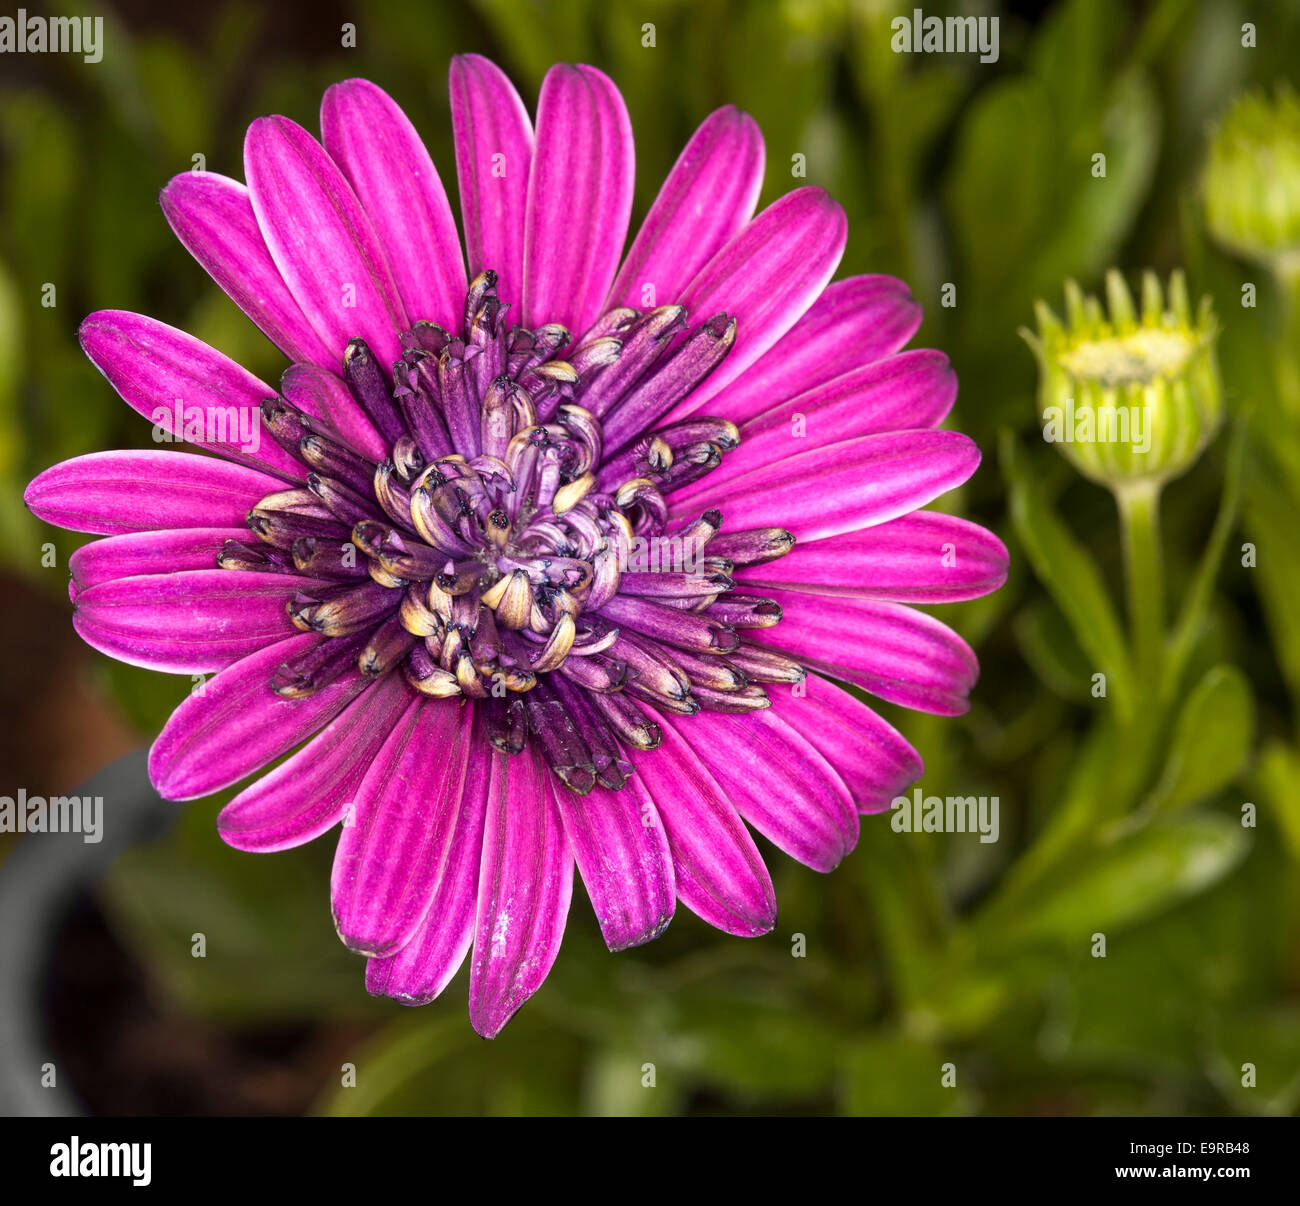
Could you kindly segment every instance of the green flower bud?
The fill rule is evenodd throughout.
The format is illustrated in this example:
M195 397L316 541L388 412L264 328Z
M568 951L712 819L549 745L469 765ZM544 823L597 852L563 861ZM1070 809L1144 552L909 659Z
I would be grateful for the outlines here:
M1079 471L1096 482L1111 486L1142 479L1158 484L1187 470L1212 438L1222 419L1222 390L1213 346L1219 331L1207 296L1193 316L1182 272L1173 272L1165 299L1155 273L1144 273L1140 312L1120 272L1112 269L1106 276L1106 309L1096 297L1085 296L1073 280L1065 283L1066 319L1064 323L1041 299L1036 305L1038 333L1020 331L1039 359L1039 399L1044 439L1057 444Z
M1300 100L1289 87L1281 86L1272 102L1264 94L1249 94L1238 98L1213 133L1203 185L1208 228L1217 241L1236 253L1276 267L1279 260L1300 261Z

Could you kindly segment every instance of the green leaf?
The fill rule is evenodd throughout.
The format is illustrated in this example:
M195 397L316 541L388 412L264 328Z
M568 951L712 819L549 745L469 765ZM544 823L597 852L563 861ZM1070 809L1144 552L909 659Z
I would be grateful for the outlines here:
M1116 0L1067 0L1053 8L1036 29L1028 64L1033 73L1051 89L1053 108L1066 128L1073 129L1085 126L1094 113L1098 99L1104 92L1108 82L1107 71L1113 68L1112 46L1124 27L1124 15L1117 11Z
M1277 471L1262 460L1255 460L1247 477L1246 516L1250 541L1256 548L1256 564L1251 570L1268 622L1278 666L1294 699L1300 702L1300 611L1294 603L1300 596L1300 560L1294 554L1296 512L1300 493L1300 481L1291 485L1278 479Z
M1051 212L1051 178L1041 172L1021 173L1015 165L1026 162L1044 165L1057 158L1053 145L1056 133L1051 120L1047 91L1034 79L1013 77L995 82L982 91L971 106L960 129L948 189L948 205L959 250L970 274L972 290L981 298L999 297L1028 255ZM987 238L991 228L1000 231L997 241ZM1018 181L1015 189L1007 188L1009 178Z
M691 83L701 101L698 89L720 69L725 75L728 99L753 115L763 132L768 165L761 204L766 204L799 183L832 185L829 175L840 168L832 146L822 152L815 143L814 117L823 111L834 83L833 61L818 52L820 43L818 31L793 29L786 17L787 5L735 5L728 14L718 43L694 39L691 50L696 62ZM791 177L792 154L807 155L807 180Z
M76 264L77 240L73 219L78 209L77 199L80 169L75 124L59 105L39 93L18 92L0 104L0 146L5 154L6 169L0 184L0 198L7 230L6 243L14 268L28 294L24 300L36 308L43 284L52 282L66 298L70 267Z
M1116 735L1113 725L1097 724L1078 748L1065 776L1063 788L1053 796L1059 801L1035 841L1010 869L997 891L980 912L977 923L980 933L994 934L1000 926L1012 925L1028 906L1044 879L1055 874L1056 866L1074 857L1074 850L1090 842L1106 799L1106 785L1115 759Z
M1009 510L1021 543L1037 575L1066 618L1080 647L1092 660L1094 667L1107 675L1110 692L1121 703L1127 700L1131 675L1124 636L1100 572L1091 556L1055 515L1022 461L1013 436L1006 432L1000 444L1002 468L1010 486Z
M1185 593L1178 619L1169 637L1165 663L1166 691L1177 690L1188 660L1205 627L1213 591L1230 535L1236 524L1240 507L1242 478L1248 427L1247 419L1242 415L1235 424L1228 447L1219 509L1190 586Z
M196 153L212 154L212 95L208 90L191 87L190 82L202 73L202 66L189 49L169 39L156 38L142 41L137 45L135 68L152 116L158 127L166 153L171 161L184 164Z
M1258 774L1263 796L1275 812L1286 849L1294 860L1300 863L1300 752L1274 741L1264 749L1259 760Z
M975 95L959 128L944 191L963 274L969 288L958 314L973 352L991 363L1003 355L1000 340L1008 321L1028 314L1033 298L1057 291L1064 277L1093 278L1115 257L1137 218L1159 159L1160 112L1154 89L1143 72L1124 68L1110 51L1122 23L1112 15L1115 5L1078 0L1058 7L1042 25L1031 51L1030 71L1001 78ZM1098 176L1099 156L1105 155L1105 174Z
M1132 925L1208 888L1234 868L1247 852L1248 839L1240 824L1216 816L1190 816L1174 822L1151 825L1119 837L1080 858L1053 881L1022 903L1018 916L1005 922L1001 937L1011 945L1050 944L1085 950L1092 934Z
M1101 1065L1158 1071L1161 1075L1193 1075L1202 1061L1204 1036L1216 1017L1234 1014L1259 991L1257 985L1274 975L1264 949L1271 940L1252 922L1261 897L1276 889L1266 881L1260 885L1245 874L1229 879L1185 905L1126 933L1122 941L1108 944L1105 960L1095 959L1085 949L1072 960L1040 959L1046 974L1058 985L1061 996L1050 1024L1052 1050L1073 1066Z
M1189 695L1179 715L1164 770L1146 805L1166 813L1211 796L1233 779L1246 763L1254 737L1254 699L1246 677L1232 665L1220 665L1209 670Z

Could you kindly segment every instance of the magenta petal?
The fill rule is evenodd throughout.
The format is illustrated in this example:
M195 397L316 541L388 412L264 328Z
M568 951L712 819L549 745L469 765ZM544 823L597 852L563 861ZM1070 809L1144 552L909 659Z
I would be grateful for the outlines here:
M706 710L693 717L665 717L665 721L693 749L741 816L783 852L819 872L831 872L858 842L858 817L850 791L832 764L792 726L768 708L742 717Z
M892 800L923 775L924 766L919 755L895 729L847 691L812 674L795 688L771 687L772 710L787 720L823 755L849 787L858 810L867 814L888 808Z
M216 825L221 838L233 848L253 852L277 852L304 844L330 829L345 815L365 774L411 701L412 693L399 675L389 675L352 703L296 753L238 794L219 814Z
M115 451L88 454L59 463L39 475L28 485L23 498L34 516L69 530L105 535L182 528L243 527L247 512L267 495L285 489L282 480L214 458L168 451Z
M294 575L213 569L125 578L103 583L77 594L73 625L86 644L120 661L155 670L178 673L205 673L218 671L272 643L286 639L297 631L287 615L285 605L297 591L328 585Z
M771 590L766 594L783 608L782 622L773 628L750 630L749 635L758 643L789 653L798 661L855 684L888 702L939 715L961 715L969 709L968 695L978 676L978 662L968 644L947 625L907 605L860 599L819 597Z
M153 424L159 433L238 462L293 480L303 480L304 468L264 431L259 404L276 392L219 352L184 332L143 315L122 311L100 311L89 316L80 326L79 339L86 354L128 404Z
M629 222L634 179L633 133L623 100L611 80L593 67L561 65L552 67L543 81L538 104L537 139L529 183L524 250L523 325L531 326L558 321L576 338L586 330L600 313L621 256Z
M246 527L182 529L167 531L131 533L90 542L76 550L69 559L69 571L78 592L108 581L130 577L215 568L218 556L227 540L245 541L250 535Z
M778 430L790 437L793 417L799 413L807 418L809 431L819 444L830 444L855 436L937 426L949 414L957 393L957 378L945 353L931 349L913 349L859 367L764 410L741 424L743 441Z
M413 936L393 954L367 962L366 989L374 995L386 995L404 1004L423 1005L440 995L460 967L473 941L484 824L494 751L479 731L472 739L455 830L449 837L447 858L440 873L429 908Z
M661 747L638 760L637 771L658 810L672 853L678 899L705 921L723 931L740 936L755 936L769 932L776 922L776 900L770 877L751 835L707 766L671 724L663 724ZM709 764L729 753L719 750ZM731 717L742 724L744 718Z
M341 939L350 949L372 956L385 956L403 945L414 933L428 909L454 837L468 758L473 710L453 701L415 698L368 769L358 791L353 815L344 822L334 860L330 886L334 919Z
M654 803L635 774L618 792L598 786L586 796L578 796L551 778L550 782L569 842L609 950L616 951L650 942L664 932L674 913L675 889L670 849Z
M660 190L635 239L610 294L609 304L644 309L675 301L696 274L751 218L762 187L765 155L762 134L753 118L730 105L714 111L692 136Z
M474 1029L485 1038L495 1037L514 1014L541 985L558 955L572 894L573 860L544 767L531 752L510 756L493 751L487 804L469 992L469 1016Z
M737 319L737 343L719 367L674 410L672 419L695 413L784 336L818 298L837 267L847 239L847 222L843 209L820 188L804 187L786 194L765 209L708 262L686 288L680 301L701 320L723 311Z
M1009 557L1005 546L994 534L964 519L940 513L921 511L863 530L796 545L790 553L772 562L735 571L737 588L762 595L768 588L925 604L968 600L991 593L1007 580Z
M463 224L470 277L490 268L498 273L498 296L508 304L518 308L523 290L523 252L528 183L533 152L533 132L528 113L508 77L488 59L472 53L452 58L449 74L451 108Z
M321 130L325 148L344 173L371 220L393 274L406 311L413 321L431 321L450 331L460 328L467 282L459 238L446 194L428 151L407 116L386 92L364 79L352 79L330 86L321 103Z
M740 424L783 401L824 385L845 374L884 357L904 346L921 324L922 310L904 282L885 275L857 276L830 284L784 338L709 401L709 413L720 415Z
M261 117L250 125L245 141L245 172L257 220L270 253L298 303L339 364L349 338L364 337L382 364L389 365L403 354L398 334L410 325L372 223L342 173L311 134L285 117Z
M184 800L206 795L237 782L314 734L371 684L358 673L348 673L308 697L299 699L281 698L271 688L272 675L281 663L299 656L328 639L308 632L274 644L224 669L176 708L149 752L149 774L155 788L167 799Z
M776 527L790 531L801 541L819 539L889 521L917 509L966 481L980 464L979 448L961 432L922 430L866 436L827 447L808 449L714 487L709 478L671 496L673 514L692 518L711 506L723 510L729 528Z
M217 283L288 358L328 365L337 362L338 356L327 349L286 286L267 249L244 184L212 172L188 172L175 176L160 193L161 208L178 239Z
M806 447L806 442L824 446L863 436L901 430L934 428L948 415L957 394L957 380L945 354L925 349L905 352L856 370L767 410L741 427L741 446L723 456L721 465L706 476L709 487L717 486L745 472L771 464Z
M287 368L281 378L281 394L289 402L307 414L320 419L345 438L350 445L377 463L389 455L389 447L338 374L312 364L298 363Z

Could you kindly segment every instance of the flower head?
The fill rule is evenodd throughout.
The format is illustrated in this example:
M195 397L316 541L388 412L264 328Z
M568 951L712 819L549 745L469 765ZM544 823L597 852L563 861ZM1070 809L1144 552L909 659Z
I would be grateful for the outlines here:
M89 454L47 470L27 490L30 509L52 523L105 536L72 558L74 625L94 648L136 665L216 676L178 708L151 750L150 774L164 796L191 799L237 783L296 750L237 794L217 820L224 840L243 850L284 850L342 824L330 889L342 941L369 957L367 987L413 1005L437 997L470 951L470 1020L490 1037L541 983L558 953L576 865L611 950L646 942L664 930L678 901L730 934L761 935L775 924L773 886L746 824L807 865L829 871L856 842L859 812L878 811L922 772L919 757L896 731L830 677L906 706L947 715L963 712L978 669L972 652L952 630L911 606L981 596L1006 579L1006 551L995 537L962 519L918 509L971 475L979 453L964 435L937 429L955 398L955 378L941 353L900 350L919 324L919 308L899 281L864 276L829 284L847 238L843 212L821 189L799 188L753 217L763 173L763 143L753 120L729 107L710 115L685 148L625 256L634 171L631 129L618 90L594 68L556 66L543 82L535 129L508 79L484 58L454 59L450 83L465 251L436 169L408 119L376 86L356 79L331 87L322 104L322 142L281 116L254 122L245 145L246 185L209 173L176 177L162 192L163 211L184 245L290 359L277 392L190 336L141 315L101 311L84 322L82 345L118 391L167 438L184 438L217 457L165 450Z
M1212 134L1203 185L1207 223L1215 238L1233 251L1263 263L1289 265L1293 272L1300 263L1300 97L1283 85L1272 100L1262 93L1242 95L1233 105Z
M1037 302L1038 333L1022 332L1040 364L1039 398L1045 439L1057 444L1081 473L1099 483L1110 485L1139 479L1158 483L1182 473L1196 460L1222 421L1222 393L1214 350L1218 329L1206 297L1193 315L1182 272L1172 274L1167 296L1153 272L1144 273L1139 310L1120 272L1111 269L1106 278L1106 307L1095 297L1085 296L1074 281L1066 282L1066 318L1064 322L1042 301Z

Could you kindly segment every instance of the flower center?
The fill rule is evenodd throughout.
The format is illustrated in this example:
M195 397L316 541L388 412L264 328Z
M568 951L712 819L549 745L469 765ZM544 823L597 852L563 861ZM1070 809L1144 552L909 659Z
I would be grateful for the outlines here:
M295 626L333 638L277 670L272 687L285 698L309 695L354 666L375 679L399 667L413 689L434 697L461 696L481 703L489 738L498 749L517 753L533 737L559 777L576 792L621 787L630 771L621 747L652 749L661 738L654 711L690 714L706 707L738 713L769 705L762 683L799 680L802 667L743 638L744 629L776 624L781 610L774 602L734 593L733 568L779 557L794 545L789 533L775 529L720 535L722 516L714 510L670 531L665 493L707 474L740 439L733 423L702 417L661 425L662 418L726 356L736 325L723 314L689 330L681 307L612 311L561 361L569 336L561 326L506 330L491 271L469 286L463 337L421 322L403 336L404 355L388 377L361 339L348 344L342 371L352 396L391 451L377 464L283 396L264 401L262 417L272 436L304 464L306 485L268 495L247 516L261 546L230 541L218 562L225 567L298 573L311 581L287 603Z
M1130 334L1106 339L1082 341L1061 357L1061 364L1074 376L1098 381L1107 386L1150 383L1159 379L1177 377L1198 349L1198 341L1179 332L1155 329L1140 329Z

